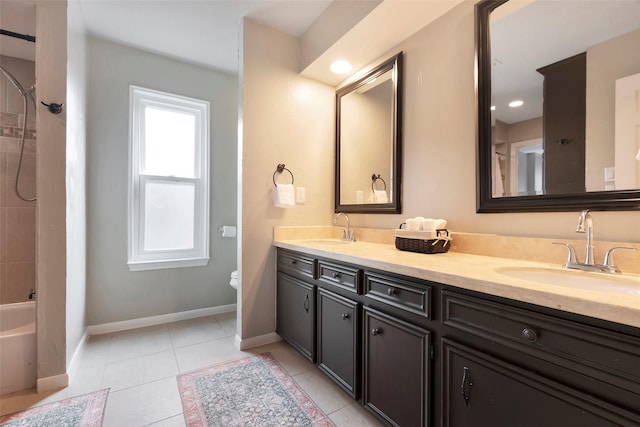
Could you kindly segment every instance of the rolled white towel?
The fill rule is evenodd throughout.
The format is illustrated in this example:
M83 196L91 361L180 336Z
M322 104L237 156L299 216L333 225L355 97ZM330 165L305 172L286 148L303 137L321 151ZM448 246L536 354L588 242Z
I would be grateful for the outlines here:
M412 231L418 231L422 229L422 220L417 218L409 218L405 220L406 228L407 230Z
M443 219L436 219L436 229L446 229L447 225L447 220Z
M291 208L295 206L295 202L294 187L292 184L276 184L273 190L273 202L276 207L285 208Z

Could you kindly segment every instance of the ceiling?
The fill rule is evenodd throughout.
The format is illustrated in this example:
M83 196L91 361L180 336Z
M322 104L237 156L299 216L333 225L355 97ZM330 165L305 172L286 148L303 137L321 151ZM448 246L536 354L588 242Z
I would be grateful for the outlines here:
M314 52L311 59L305 62L302 74L335 86L343 80L344 76L333 75L328 70L329 63L338 58L348 58L359 71L463 0L67 0L79 2L85 27L89 35L229 73L236 74L238 70L238 47L242 18L248 17L302 40L304 51L304 34L312 25L316 46L319 37L327 37L321 52ZM0 0L0 17L2 28L21 33L35 34L35 0ZM0 37L0 53L33 60L35 53L34 44L7 37ZM5 53L7 45L15 45L26 52ZM345 27L346 17L350 15L351 19Z
M85 25L89 34L98 37L227 72L236 74L238 70L238 43L242 17L248 17L299 38L332 1L329 0L79 0Z

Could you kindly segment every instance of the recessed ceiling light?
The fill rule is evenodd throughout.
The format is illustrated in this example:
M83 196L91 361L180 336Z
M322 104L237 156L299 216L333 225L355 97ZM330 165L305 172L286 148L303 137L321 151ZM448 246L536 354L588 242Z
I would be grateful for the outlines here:
M352 69L352 65L348 62L344 60L337 60L331 64L330 69L333 73L340 74L344 74L350 72Z
M521 100L514 100L508 104L510 108L511 107L514 108L522 106L525 103Z
M490 108L491 111L495 111L496 110L496 106L494 105L493 104Z

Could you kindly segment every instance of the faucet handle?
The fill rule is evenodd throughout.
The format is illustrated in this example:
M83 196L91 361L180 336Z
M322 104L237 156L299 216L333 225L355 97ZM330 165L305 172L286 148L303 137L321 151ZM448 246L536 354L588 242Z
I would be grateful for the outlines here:
M566 246L568 250L568 254L565 266L566 267L569 265L578 263L575 249L571 244L560 242L552 242L552 244L558 245L562 245Z
M613 255L616 250L627 250L636 251L636 249L631 247L613 247L606 252L604 259L603 265L609 270L615 272L620 272L620 271L616 266L614 263L613 259Z

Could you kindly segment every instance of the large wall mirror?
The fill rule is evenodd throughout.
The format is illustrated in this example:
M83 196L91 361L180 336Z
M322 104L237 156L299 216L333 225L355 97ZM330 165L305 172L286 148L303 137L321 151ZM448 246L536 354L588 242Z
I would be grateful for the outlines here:
M640 208L640 0L484 0L476 5L478 142L478 183L477 212L562 211L586 208L605 210L628 210Z
M336 91L336 129L335 212L372 213L401 213L401 131L402 53L399 53L350 83Z

